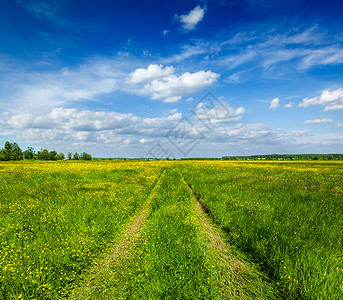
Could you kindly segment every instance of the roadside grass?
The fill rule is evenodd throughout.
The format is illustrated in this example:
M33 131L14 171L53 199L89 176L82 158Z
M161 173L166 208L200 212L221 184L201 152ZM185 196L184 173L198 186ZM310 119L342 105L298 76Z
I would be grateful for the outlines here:
M68 293L65 287L79 277L83 269L89 265L104 249L109 241L113 241L132 216L141 208L160 173L161 163L113 162L22 162L18 163L0 163L0 299L60 299Z
M306 162L288 163L262 162L200 162L183 164L181 169L183 175L207 210L212 219L228 234L230 242L246 253L267 272L270 278L276 281L280 292L286 299L343 299L343 293L343 220L342 216L343 206L343 163Z

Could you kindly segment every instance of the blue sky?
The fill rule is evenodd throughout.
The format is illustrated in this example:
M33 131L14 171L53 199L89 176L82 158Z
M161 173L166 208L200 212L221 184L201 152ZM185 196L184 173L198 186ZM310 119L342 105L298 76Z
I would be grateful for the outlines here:
M186 1L2 0L0 6L0 145L8 140L17 142L23 149L27 147L55 149L60 152L84 151L102 157L195 156L220 157L226 155L241 155L279 153L342 153L343 145L343 13L343 3L339 1L274 0Z

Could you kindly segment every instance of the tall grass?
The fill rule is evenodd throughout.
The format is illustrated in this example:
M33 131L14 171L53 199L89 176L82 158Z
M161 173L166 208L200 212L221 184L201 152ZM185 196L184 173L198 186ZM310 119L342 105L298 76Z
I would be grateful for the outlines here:
M213 219L228 233L231 242L253 258L277 283L282 294L288 299L343 299L343 214L343 163L316 163L312 162L286 163L257 162L253 163L235 162L205 162L203 163L185 163L182 168L183 175L190 184L199 198L205 205Z
M107 242L112 241L135 212L139 209L144 202L160 172L160 165L152 163L61 162L22 162L18 163L0 163L0 299L59 299L65 295L65 286L79 276L82 271L105 246Z

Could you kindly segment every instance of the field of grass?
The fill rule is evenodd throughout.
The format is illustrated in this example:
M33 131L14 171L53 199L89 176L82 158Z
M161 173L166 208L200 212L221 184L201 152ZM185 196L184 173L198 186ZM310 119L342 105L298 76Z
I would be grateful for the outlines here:
M0 299L60 299L65 293L65 287L80 275L81 271L90 264L95 256L105 248L107 243L113 240L134 213L141 207L160 173L161 164L143 163L69 162L65 163L57 162L22 162L18 163L0 163Z
M287 299L342 299L343 293L343 164L339 162L268 162L232 163L212 162L210 163L188 163L182 167L182 172L199 199L203 203L215 222L220 225L227 234L231 243L250 256L256 263L260 263L262 268L277 284L278 288Z
M34 162L0 163L0 299L58 299L70 297L80 299L269 299L343 299L343 234L343 171L341 162L249 162L207 161L131 162L91 161L87 162ZM88 295L76 293L77 289L86 290Z

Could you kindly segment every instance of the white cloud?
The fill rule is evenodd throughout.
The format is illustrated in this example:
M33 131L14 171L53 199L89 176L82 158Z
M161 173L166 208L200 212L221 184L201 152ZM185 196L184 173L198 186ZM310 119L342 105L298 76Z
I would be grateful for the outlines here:
M241 72L236 72L238 73L235 73L225 78L224 81L228 83L238 84L241 83L241 79L240 78Z
M312 49L311 51L307 52L305 57L303 58L302 59L298 67L300 69L308 69L314 66L323 65L330 65L339 64L343 62L343 49L339 47L335 46L331 46L320 49Z
M273 110L277 109L280 105L280 101L279 98L273 98L275 99L271 100L269 109Z
M170 96L172 97L168 97L163 100L164 103L173 103L177 102L183 98L180 96Z
M151 140L144 138L143 138L139 140L139 143L144 144L149 142Z
M288 33L281 34L274 31L269 31L262 33L255 30L251 32L236 34L232 39L224 41L219 44L219 49L224 55L220 55L219 64L225 64L232 69L236 68L244 64L251 63L257 67L262 67L266 70L271 71L276 65L288 62L287 68L291 65L300 70L306 70L317 66L326 65L335 65L343 63L343 48L338 44L336 39L323 32L319 32L317 26L313 26L301 32L296 29L291 28ZM277 72L280 73L280 68Z
M191 30L193 30L196 26L203 18L206 11L206 6L203 8L199 7L201 6L199 5L197 6L187 14L177 16L183 24L183 28L188 31Z
M325 123L329 123L333 122L333 120L329 118L322 118L324 119L319 119L307 120L306 119L305 124L312 124Z
M150 95L152 100L164 100L164 102L175 102L181 99L182 96L196 92L212 84L218 80L219 74L215 73L211 71L201 71L193 73L186 72L179 76L174 75L170 75L159 79L156 79L149 83L145 84L141 92L146 95Z
M12 113L17 112L19 107L26 112L45 109L47 111L55 107L66 106L74 102L89 101L97 101L102 95L112 93L119 90L124 90L126 86L122 84L128 73L122 69L126 68L119 64L119 59L103 59L105 60L97 59L99 60L89 61L73 69L64 67L54 72L34 72L21 69L18 62L14 63L9 63L10 70L6 76L1 76L2 84L9 87L0 101L3 108Z
M283 106L286 108L292 108L294 106L294 102L291 102L289 103Z
M75 108L70 109L62 108L55 108L48 113L47 115L41 116L38 113L34 114L21 114L12 116L8 121L8 125L13 128L20 128L24 129L33 128L48 129L46 128L57 129L62 129L68 132L75 131L93 131L116 130L121 132L130 131L139 132L153 128L156 126L160 128L171 126L175 120L181 119L181 113L177 112L165 117L151 118L141 118L130 113L126 114L114 112L96 112L88 110L79 110Z
M170 31L171 30L163 30L162 33L162 35L166 36Z
M324 106L324 111L340 110L343 109L343 88L338 88L340 89L334 90L331 92L328 90L324 90L320 96L311 98L304 98L300 104L297 106L302 107L307 107L311 105L319 105Z
M237 109L232 108L231 106L226 103L222 101L218 102L209 109L205 103L201 102L197 104L193 111L196 119L200 121L208 127L212 128L215 124L226 123L238 122L242 120L242 116L241 115L245 113L245 107L240 107Z
M137 69L129 75L129 81L133 83L139 83L153 80L158 78L165 77L174 73L175 69L171 66L171 67L166 66L164 69L162 65L150 64L147 69L141 68Z

